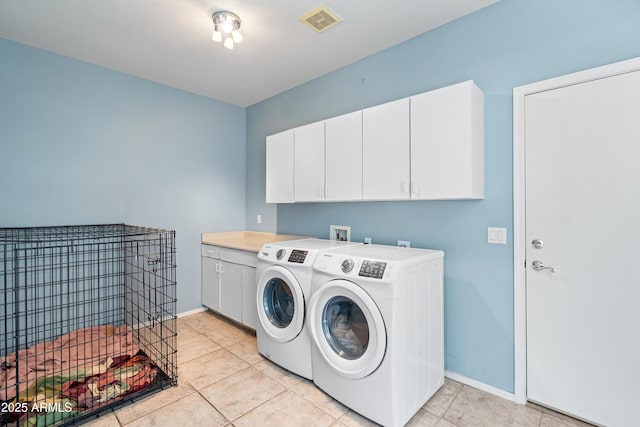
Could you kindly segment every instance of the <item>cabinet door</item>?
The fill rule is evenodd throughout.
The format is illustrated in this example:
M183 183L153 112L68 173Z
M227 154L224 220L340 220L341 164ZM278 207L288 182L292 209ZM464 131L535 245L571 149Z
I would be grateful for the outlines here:
M362 110L325 120L325 199L335 201L362 200Z
M363 110L363 200L393 200L409 198L410 163L409 114L409 99L407 98Z
M415 199L450 199L483 198L484 194L484 103L482 91L471 81L462 83L417 95L411 98L411 197Z
M201 292L202 304L210 308L215 311L220 311L220 286L219 261L220 260L208 257L202 257L201 280L202 291Z
M242 318L242 265L221 261L220 264L220 313L236 321L241 322Z
M293 130L290 130L266 137L266 203L293 203L294 158L294 135Z
M325 130L324 121L314 123L294 129L294 197L295 201L319 201L324 200L325 170Z
M248 266L243 266L242 283L242 323L247 326L255 330L257 326L257 322L258 318L256 304L257 295L256 268Z

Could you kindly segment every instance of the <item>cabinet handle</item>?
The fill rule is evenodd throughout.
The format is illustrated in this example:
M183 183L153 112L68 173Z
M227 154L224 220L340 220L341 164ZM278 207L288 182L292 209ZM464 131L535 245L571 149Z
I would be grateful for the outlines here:
M219 264L219 273L222 274L223 272L223 264Z
M406 181L402 181L402 187L401 189L402 193L409 193L409 183Z
M220 264L218 263L217 262L215 266L215 270L218 274L220 271Z
M411 194L414 195L419 195L419 186L418 182L411 181Z
M293 190L288 190L288 198L291 202L293 199Z
M323 189L320 185L318 188L318 197L321 199L325 198L324 197L323 193Z
M327 200L330 196L330 188L328 185L325 189L325 198L327 198Z

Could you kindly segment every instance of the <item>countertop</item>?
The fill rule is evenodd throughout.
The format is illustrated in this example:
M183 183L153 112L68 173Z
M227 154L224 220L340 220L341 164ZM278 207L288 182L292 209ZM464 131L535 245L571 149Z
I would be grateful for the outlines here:
M257 253L264 244L273 242L311 238L313 237L305 236L279 234L266 232L246 231L230 231L232 232L203 233L201 243L210 245L235 249Z

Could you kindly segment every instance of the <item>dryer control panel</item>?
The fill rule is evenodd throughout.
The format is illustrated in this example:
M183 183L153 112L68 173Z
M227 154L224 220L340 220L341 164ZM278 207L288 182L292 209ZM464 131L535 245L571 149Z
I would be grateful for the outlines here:
M359 276L380 279L382 279L387 265L387 263L385 262L367 260L363 260L362 265L358 274Z
M392 273L392 261L385 261L355 257L346 257L330 253L325 253L318 256L314 264L314 268L319 271L328 272L341 276L347 277L354 276L380 280L389 278L384 276Z

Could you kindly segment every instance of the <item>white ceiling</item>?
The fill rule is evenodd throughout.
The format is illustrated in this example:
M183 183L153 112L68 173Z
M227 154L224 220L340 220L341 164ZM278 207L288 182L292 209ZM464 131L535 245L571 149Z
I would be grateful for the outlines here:
M0 37L8 39L236 105L248 106L404 41L498 1L494 0L329 0L323 2L345 21L322 33L315 33L297 19L323 1L318 0L25 0L0 0ZM241 17L244 41L232 51L211 40L213 27L211 15L216 10L230 10Z

